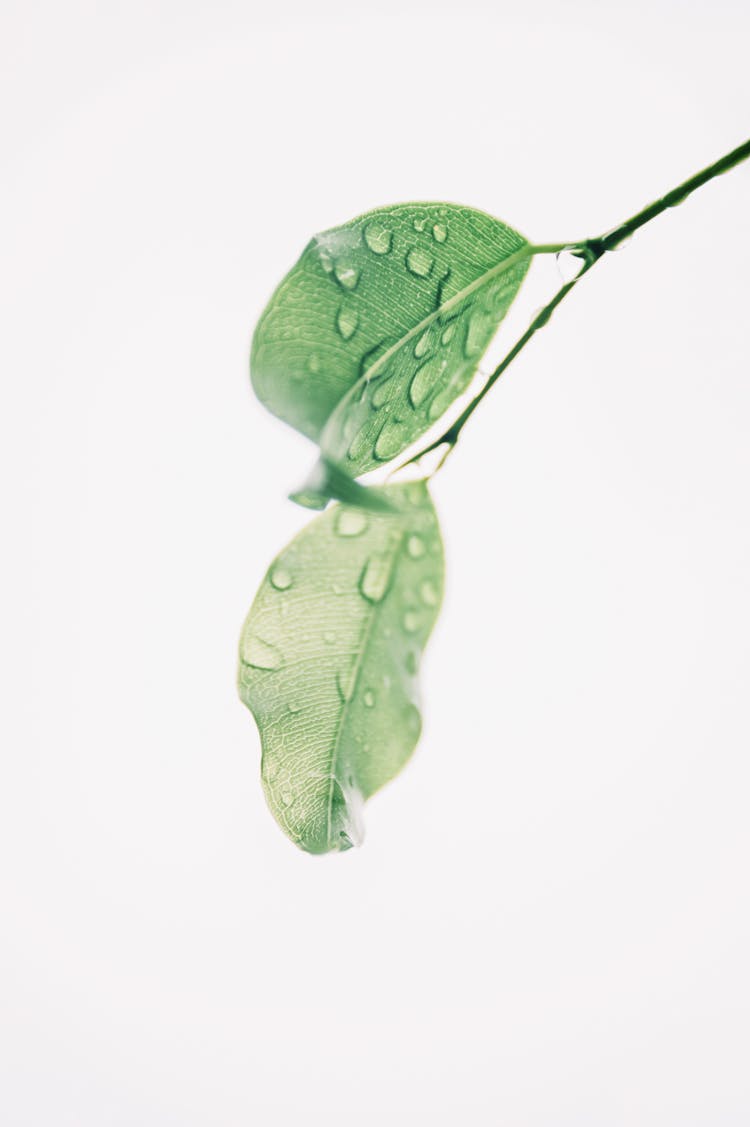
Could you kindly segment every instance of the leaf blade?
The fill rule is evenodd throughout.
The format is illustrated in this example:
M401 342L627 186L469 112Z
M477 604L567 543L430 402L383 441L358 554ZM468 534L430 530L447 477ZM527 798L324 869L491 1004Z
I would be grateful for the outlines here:
M442 595L443 555L436 515L424 482L383 488L395 511L375 513L337 505L312 521L272 563L245 622L240 645L239 693L258 723L263 751L262 779L269 806L287 835L309 853L347 849L361 838L359 805L397 773L412 753L421 728L417 675L422 651L436 619Z
M485 213L451 204L425 203L378 209L315 237L274 294L255 329L251 359L252 382L259 398L274 413L320 443L327 458L344 463L354 477L395 456L424 432L465 388L491 338L520 287L530 259L530 246L518 232ZM379 401L387 383L389 392Z

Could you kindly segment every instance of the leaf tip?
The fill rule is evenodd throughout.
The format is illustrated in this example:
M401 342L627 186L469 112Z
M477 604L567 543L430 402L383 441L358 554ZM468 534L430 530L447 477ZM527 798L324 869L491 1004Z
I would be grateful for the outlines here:
M327 817L310 825L309 830L297 840L297 844L306 852L316 855L345 852L361 845L364 839L364 826L362 816L363 798L358 789L352 785L345 785L333 779Z

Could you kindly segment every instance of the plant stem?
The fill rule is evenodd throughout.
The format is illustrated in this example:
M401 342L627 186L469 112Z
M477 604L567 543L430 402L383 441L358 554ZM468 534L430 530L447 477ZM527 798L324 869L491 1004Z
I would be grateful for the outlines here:
M750 156L750 139L738 147L653 203L603 236L599 241L602 245L602 253L615 247L628 238L638 229L669 208L679 205L699 187L718 176L727 172Z
M434 441L411 458L406 464L420 461L424 456L442 446L446 446L445 452L434 472L441 467L456 444L464 426L492 387L539 329L548 323L554 311L580 280L607 252L613 250L636 231L666 210L680 204L699 187L729 170L750 157L750 139L726 155L611 230L600 236L569 244L547 244L531 247L531 254L558 253L565 249L583 260L583 267L575 278L563 285L549 302L535 315L528 328L494 370L482 388L453 423Z

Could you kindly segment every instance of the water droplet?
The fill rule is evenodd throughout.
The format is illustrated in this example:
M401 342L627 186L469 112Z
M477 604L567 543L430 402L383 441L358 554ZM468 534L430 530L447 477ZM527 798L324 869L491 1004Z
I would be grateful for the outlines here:
M428 328L418 339L414 347L414 356L417 358L421 358L428 352L430 345L430 331Z
M408 672L412 675L416 675L418 668L418 662L416 653L413 651L408 651L405 660L405 666Z
M564 250L557 253L556 258L556 262L559 274L563 282L567 283L571 281L579 275L585 264L585 259L569 250Z
M455 385L454 381L439 392L430 403L428 411L428 420L433 421L441 417L451 404L458 393L458 389Z
M427 606L434 607L438 605L439 599L438 591L433 583L429 580L424 580L420 587L420 593L422 600Z
M295 702L290 702L288 705L288 710L290 714L296 715L301 711L302 707L299 703Z
M287 590L293 584L293 578L290 572L281 566L277 566L271 571L270 580L273 587L279 590Z
M359 280L359 271L354 267L342 262L337 262L335 266L335 276L337 280L345 289L352 290L356 287Z
M405 613L403 620L403 624L404 628L407 632L412 633L418 629L419 623L419 615L415 612L410 610Z
M357 681L358 665L356 661L354 661L348 671L338 673L336 678L338 690L343 701L346 702L351 701Z
M366 707L370 708L374 707L376 698L374 693L370 690L367 690L363 695L363 700Z
M290 791L284 791L280 792L280 798L283 805L287 807L291 805L293 800L293 797Z
M421 557L425 552L425 548L424 541L418 535L414 534L408 538L407 545L408 554L414 559Z
M442 223L435 223L432 230L433 238L439 243L443 243L446 241L448 232L446 226Z
M326 273L332 273L334 268L333 259L327 250L319 248L319 259L322 267Z
M472 313L467 328L464 349L466 356L470 358L483 351L487 343L491 330L491 326L488 318L480 313Z
M377 438L374 449L375 457L382 461L388 461L402 450L406 444L406 429L402 424L395 422L386 422Z
M406 256L406 265L410 272L419 277L425 277L429 275L434 265L434 259L422 248L417 247L411 249Z
M449 344L453 337L455 332L455 322L450 322L445 328L441 336L441 343L445 345Z
M420 233L424 231L427 220L423 217L421 218L415 218L413 221L413 226L416 231Z
M423 404L435 387L447 366L446 361L437 356L429 360L419 367L412 378L409 388L409 398L413 407L417 408Z
M392 398L393 390L391 383L391 375L379 381L371 397L371 403L374 408L378 409L388 402Z
M319 356L313 352L308 359L307 366L310 372L315 373L319 373L321 365Z
M364 235L365 241L369 249L374 253L380 255L386 254L390 251L392 243L392 235L389 229L379 222L372 222L365 228Z
M349 340L354 335L359 323L359 316L355 310L342 304L338 312L336 326L340 334L344 340Z
M370 449L372 439L367 421L357 433L351 443L347 451L348 457L352 460L358 460L363 453Z
M376 603L382 600L387 590L391 572L393 558L392 554L373 554L368 559L362 571L359 583L359 589L364 598L371 602Z
M326 644L333 644L336 640L336 636L334 632L328 631L324 633L324 640Z
M353 537L361 535L367 527L368 523L368 517L360 510L342 507L337 511L335 523L335 531L339 536L346 537Z
M277 647L256 635L250 635L243 639L242 659L246 664L258 669L272 671L281 668L283 664L283 656Z

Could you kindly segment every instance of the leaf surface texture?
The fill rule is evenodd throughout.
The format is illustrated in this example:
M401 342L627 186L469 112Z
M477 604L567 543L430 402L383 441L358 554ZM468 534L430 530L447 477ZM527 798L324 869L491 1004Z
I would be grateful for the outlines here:
M414 750L421 728L417 679L421 655L439 611L443 589L443 551L436 514L424 481L385 487L380 491L393 507L392 511L370 512L343 505L333 506L306 526L270 566L243 627L240 646L239 694L256 719L262 741L262 780L270 808L287 835L302 848L314 853L347 849L362 840L361 804L399 771Z
M423 434L467 387L486 348L519 289L529 264L529 243L513 229L483 212L442 202L383 207L314 237L268 303L255 331L251 357L252 380L258 397L272 412L320 443L325 455L355 476L390 460Z

